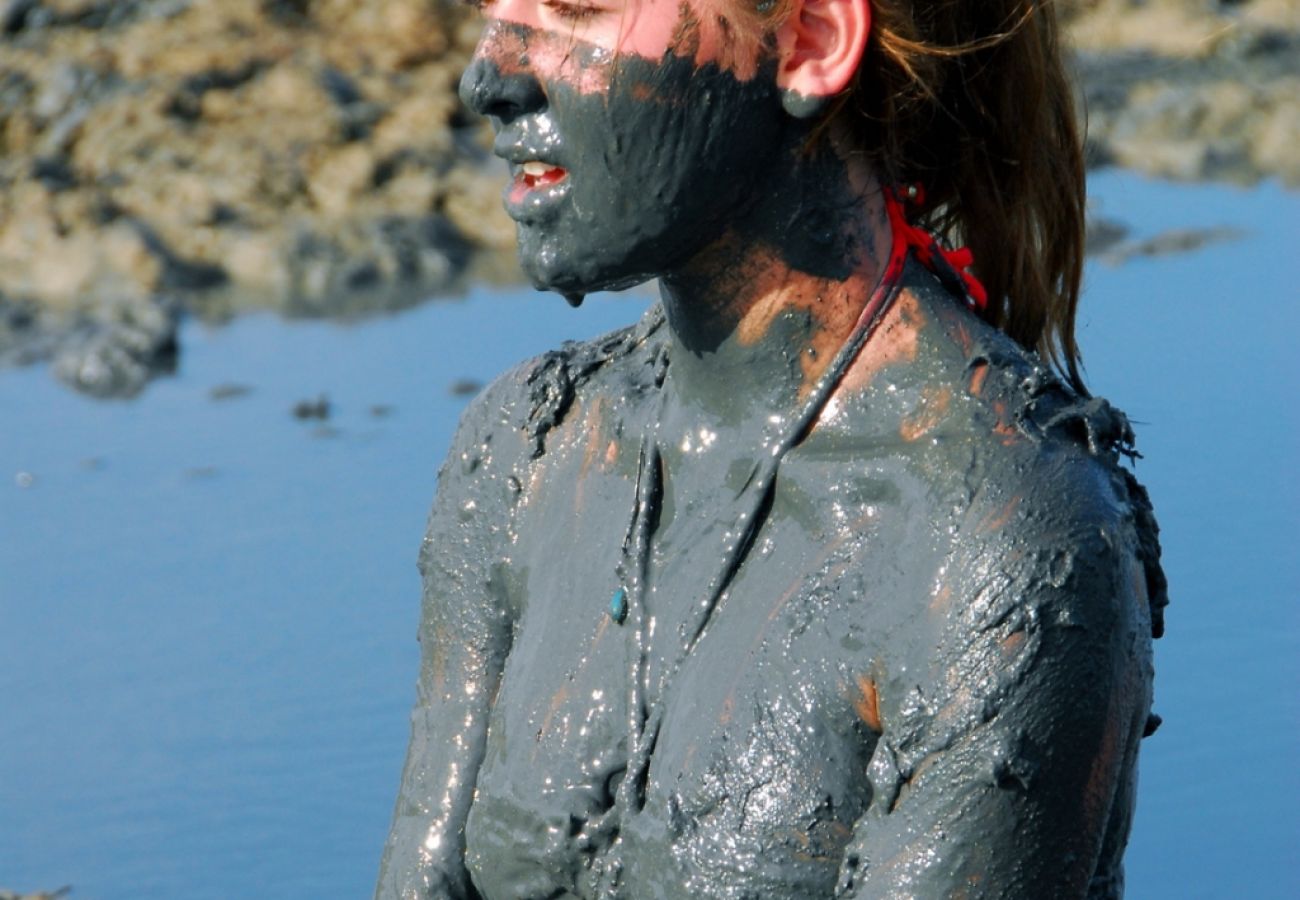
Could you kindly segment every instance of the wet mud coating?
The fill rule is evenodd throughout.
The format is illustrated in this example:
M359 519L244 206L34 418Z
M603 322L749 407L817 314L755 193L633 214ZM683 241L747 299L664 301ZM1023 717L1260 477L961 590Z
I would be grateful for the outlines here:
M376 895L385 898L1117 898L1133 805L1139 740L1151 729L1152 643L1166 595L1148 496L1121 463L1133 440L1126 418L1103 400L1076 396L1027 351L977 317L952 284L903 254L880 229L880 189L833 150L808 151L809 124L784 109L770 77L669 52L660 60L619 53L494 19L461 88L469 105L493 118L500 152L517 170L505 203L519 225L522 262L537 284L573 295L661 276L662 298L635 327L547 354L500 377L467 409L444 469L419 560L424 579L421 674L406 767ZM537 181L519 166L537 159L552 167Z
M393 848L416 868L394 872L384 896L583 897L927 897L961 881L982 896L1119 896L1121 854L1132 812L1136 751L1150 712L1152 601L1163 597L1146 497L1116 459L1127 433L1123 417L1102 401L1079 401L1009 341L960 310L914 266L881 327L890 345L867 352L816 427L785 456L767 497L746 503L747 480L763 460L745 453L701 479L685 445L661 449L658 494L638 511L642 434L654 428L665 340L658 310L633 330L549 355L502 377L468 410L443 476L421 559L426 589L421 697ZM611 602L624 590L623 545L638 513L653 518L642 610L619 621ZM690 627L736 528L747 513L761 519L703 634L683 657ZM631 754L629 724L662 709L655 745L628 807L620 804ZM632 672L645 679L643 709L628 710Z
M604 165L583 167L584 178L569 178L549 189L523 192L516 183L506 190L506 208L517 223L522 266L537 286L565 293L627 287L657 277L703 241L722 232L726 215L777 171L789 153L778 93L767 77L741 81L712 63L699 67L691 57L671 55L657 61L612 53L598 47L512 23L493 23L460 86L466 105L501 119L493 150L512 164L535 159L571 170L594 156ZM557 77L543 88L531 71L516 71L520 59L536 66L553 59ZM544 114L526 114L543 102Z

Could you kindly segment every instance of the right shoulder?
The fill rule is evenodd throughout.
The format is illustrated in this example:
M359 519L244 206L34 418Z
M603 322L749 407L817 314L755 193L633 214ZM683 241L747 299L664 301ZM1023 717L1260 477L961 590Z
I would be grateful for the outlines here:
M663 315L656 303L638 323L591 340L566 343L559 348L520 363L496 378L471 401L461 416L451 447L438 473L436 497L428 522L420 557L421 568L427 572L436 558L445 558L449 547L483 547L512 539L521 502L532 488L547 455L564 454L557 429L578 412L593 395L616 393L626 398L635 395L637 385L654 384L661 356Z
M657 302L634 324L585 341L567 341L560 347L525 361L499 376L474 398L461 417L448 465L461 455L471 462L486 455L490 444L495 455L511 457L524 464L546 454L548 434L561 425L585 395L614 389L625 393L647 388L662 376L664 318ZM603 383L612 379L621 382L617 385Z
M461 488L472 482L486 483L501 482L506 491L516 493L530 466L547 453L547 437L567 419L586 394L612 391L627 396L648 388L662 375L663 313L657 302L634 324L590 340L565 342L562 346L518 364L497 377L473 399L462 414L448 454L439 473L439 497L455 486Z

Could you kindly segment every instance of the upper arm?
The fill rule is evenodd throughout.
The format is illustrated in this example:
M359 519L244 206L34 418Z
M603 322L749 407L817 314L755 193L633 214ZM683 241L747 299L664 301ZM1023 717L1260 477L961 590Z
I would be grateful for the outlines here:
M841 883L844 894L856 897L1084 897L1109 831L1126 826L1131 810L1131 776L1150 701L1150 626L1133 535L1102 479L1084 479L1053 495L1050 505L989 489L972 508L939 577L942 603L928 605L911 619L881 695L882 735L870 765L874 797L846 854Z
M439 474L437 493L418 560L424 585L419 633L421 664L407 757L389 838L384 853L377 892L378 897L476 897L463 864L463 830L484 745L492 701L510 643L513 623L502 549L511 527L510 483L519 439L511 425L509 390L513 376L508 375L479 397L463 416L451 450Z

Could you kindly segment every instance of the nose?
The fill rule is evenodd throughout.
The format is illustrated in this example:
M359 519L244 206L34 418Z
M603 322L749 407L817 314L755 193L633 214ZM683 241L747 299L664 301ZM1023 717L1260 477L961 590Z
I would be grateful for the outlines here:
M537 111L545 105L545 94L537 78L528 71L504 74L496 63L482 55L481 48L460 80L459 95L465 105L479 114L507 123L520 116Z

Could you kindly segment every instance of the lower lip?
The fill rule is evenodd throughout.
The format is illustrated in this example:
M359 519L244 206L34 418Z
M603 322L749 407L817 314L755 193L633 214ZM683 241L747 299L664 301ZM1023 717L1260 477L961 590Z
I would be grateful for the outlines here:
M541 176L534 176L519 172L506 189L505 198L506 211L516 218L540 212L546 207L557 201L567 192L569 182L567 171L560 169L554 169Z

